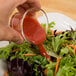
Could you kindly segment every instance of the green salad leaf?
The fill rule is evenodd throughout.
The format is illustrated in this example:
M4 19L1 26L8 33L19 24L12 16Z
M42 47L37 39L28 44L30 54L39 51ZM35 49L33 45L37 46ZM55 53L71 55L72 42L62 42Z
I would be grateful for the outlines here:
M0 59L6 59L7 62L7 60L10 56L10 61L11 61L16 58L22 59L33 65L33 69L35 72L35 76L38 76L38 74L41 74L41 76L44 76L42 75L44 74L40 73L41 72L36 69L40 66L41 66L43 71L46 69L47 69L47 76L54 76L55 72L56 64L57 64L56 59L60 57L61 57L61 59L59 63L59 67L57 73L57 75L55 76L76 76L76 53L74 53L74 48L70 47L69 48L68 50L67 45L72 45L72 43L75 47L76 43L76 31L65 31L62 33L55 34L56 30L54 31L54 35L56 35L52 37L47 35L52 35L52 31L51 33L50 28L52 28L55 24L56 23L52 22L48 24L50 25L49 26L47 34L46 39L43 43L43 45L46 51L53 61L54 62L50 61L49 61L45 58L47 57L42 57L40 54L39 50L37 46L33 44L31 44L25 41L24 44L20 45L19 45L15 43L11 42L8 46L0 48ZM29 56L24 56L24 54L29 54L29 53L33 54L37 54L39 55ZM46 25L47 24L42 24L42 26L45 30ZM21 51L11 52L14 50L15 50L18 49Z

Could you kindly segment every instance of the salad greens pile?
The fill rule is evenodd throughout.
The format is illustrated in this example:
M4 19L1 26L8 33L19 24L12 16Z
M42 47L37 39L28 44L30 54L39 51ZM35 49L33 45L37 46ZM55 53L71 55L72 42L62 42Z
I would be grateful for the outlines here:
M39 52L39 50L37 46L33 44L29 43L25 41L24 44L20 45L17 44L12 42L6 47L0 48L0 58L5 59L7 62L7 60L10 56L10 61L11 61L16 58L22 59L33 65L33 69L35 72L35 76L38 76L39 73L41 74L40 76L51 76L55 76L55 70L57 62L57 58L61 58L59 64L58 70L57 71L56 76L76 76L76 51L75 53L76 49L75 50L76 46L76 31L73 31L72 27L70 32L69 30L68 32L68 30L64 32L60 33L57 33L56 35L56 31L58 30L54 30L54 33L51 32L50 28L54 26L52 25L55 25L55 23L53 22L49 24L49 26L47 34L46 39L43 43L44 47L45 47L45 49L50 56L52 61L49 61L45 58L47 57L42 57ZM46 75L44 75L38 71L38 67L41 66L43 71L47 69ZM23 54L37 54L39 55L26 56ZM21 51L11 52L16 49L18 49ZM43 24L42 25L42 26L45 30L45 26L47 25ZM68 45L72 45L74 47L72 47ZM50 36L53 34L54 36Z

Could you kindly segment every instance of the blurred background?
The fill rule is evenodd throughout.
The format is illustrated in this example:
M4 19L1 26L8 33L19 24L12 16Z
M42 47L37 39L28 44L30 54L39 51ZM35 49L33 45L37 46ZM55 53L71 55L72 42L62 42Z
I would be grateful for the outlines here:
M76 21L76 0L40 0L42 7L46 12L58 12L66 15L70 17L74 20Z
M52 12L56 12L61 13L70 17L74 20L76 21L76 0L40 0L40 1L42 8L43 9L47 12L54 13ZM13 11L16 12L18 10Z

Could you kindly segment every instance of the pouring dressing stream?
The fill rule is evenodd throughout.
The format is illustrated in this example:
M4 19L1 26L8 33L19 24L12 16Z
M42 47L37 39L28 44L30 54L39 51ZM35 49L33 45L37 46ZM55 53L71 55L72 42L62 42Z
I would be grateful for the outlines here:
M12 28L19 32L23 37L24 39L38 46L40 53L40 54L50 60L50 57L47 53L43 45L43 42L46 38L46 34L45 30L41 27L40 23L37 21L36 17L34 17L30 14L32 14L32 10L34 9L30 9L23 14L25 15L19 14L21 13L17 13L12 17L11 22L11 24L10 24ZM45 13L43 14L47 17L45 12L41 9L42 13ZM47 21L46 28L48 28L48 19ZM46 30L47 32L47 29Z

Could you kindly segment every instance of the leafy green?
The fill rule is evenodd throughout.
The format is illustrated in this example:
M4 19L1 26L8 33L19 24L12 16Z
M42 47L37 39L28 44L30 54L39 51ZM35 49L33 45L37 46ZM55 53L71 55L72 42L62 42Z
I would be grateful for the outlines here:
M57 71L57 76L75 76L76 74L76 67L75 69L76 65L76 56L72 58L71 56L67 56L69 57L65 57L61 59L58 72Z
M53 71L54 70L51 70L47 69L47 76L54 76Z
M54 76L55 69L57 62L56 63L56 58L62 57L61 58L59 65L58 72L57 71L57 76L76 76L76 55L74 53L74 49L71 47L69 47L69 49L65 46L68 45L72 45L70 44L76 45L76 32L74 31L67 31L63 33L65 34L57 34L57 36L55 37L48 36L48 35L52 35L51 31L50 30L51 27L54 27L52 26L56 24L53 22L52 21L49 25L48 31L47 34L46 39L43 43L43 45L45 49L49 56L54 58L53 61L55 62L48 61L48 63L46 57L42 57L39 52L39 50L37 46L33 44L31 44L25 41L24 44L20 45L17 44L12 42L13 43L11 43L6 47L0 48L0 58L5 58L7 60L10 56L10 59L11 61L16 58L23 59L24 61L28 61L27 62L32 64L33 66L34 64L33 70L35 71L35 75L38 76L38 74L41 72L39 71L37 69L39 65L40 65L44 71L47 67L47 76ZM28 54L29 53L35 54L34 53L40 54L39 55L33 56L24 56L24 54ZM21 51L12 52L12 50L16 50L14 49L18 49ZM45 30L45 26L47 25L43 24L42 25L42 26ZM73 38L73 40L71 41L67 39L69 38ZM41 76L43 76L42 73L41 74ZM68 34L68 38L67 36Z
M62 57L64 54L68 54L69 51L67 47L65 47L61 49L60 54Z

